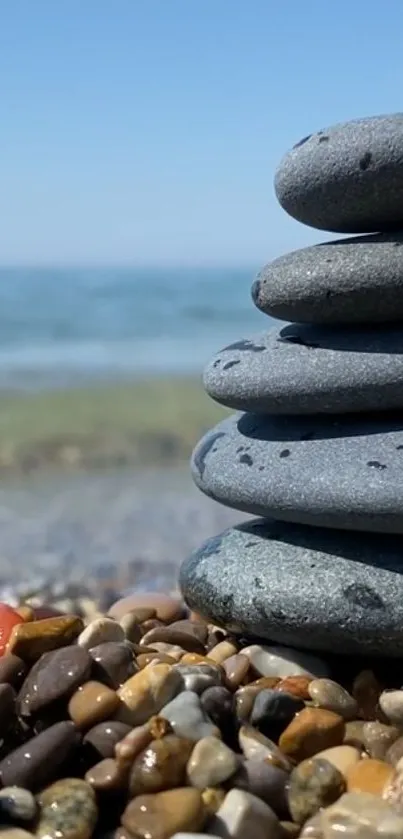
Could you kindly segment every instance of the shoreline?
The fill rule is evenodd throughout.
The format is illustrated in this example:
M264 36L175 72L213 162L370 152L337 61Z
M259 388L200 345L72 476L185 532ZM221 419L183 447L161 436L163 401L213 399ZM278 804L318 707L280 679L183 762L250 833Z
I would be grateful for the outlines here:
M73 473L118 468L172 467L187 463L193 448L200 436L226 415L227 411L212 401L204 391L200 377L173 375L168 377L142 377L116 382L104 382L92 381L67 388L11 392L9 388L0 392L0 480L40 473Z

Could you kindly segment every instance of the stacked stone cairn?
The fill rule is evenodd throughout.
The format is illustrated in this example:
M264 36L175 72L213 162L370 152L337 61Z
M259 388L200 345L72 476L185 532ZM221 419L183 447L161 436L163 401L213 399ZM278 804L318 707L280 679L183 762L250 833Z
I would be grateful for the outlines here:
M403 113L351 121L303 138L282 160L275 176L275 191L280 204L293 218L320 230L354 235L288 253L267 265L252 285L253 302L263 312L286 323L248 340L240 340L218 353L204 372L205 389L215 400L238 411L209 432L198 444L192 458L193 477L202 491L218 502L262 518L250 520L208 541L185 562L181 571L181 588L190 607L235 634L307 650L358 656L403 658Z

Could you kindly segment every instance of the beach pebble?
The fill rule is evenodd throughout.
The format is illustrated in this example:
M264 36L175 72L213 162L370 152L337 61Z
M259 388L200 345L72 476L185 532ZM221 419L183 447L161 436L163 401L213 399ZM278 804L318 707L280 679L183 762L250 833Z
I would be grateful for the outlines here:
M152 629L145 634L141 639L140 646L148 646L153 647L155 643L163 643L179 647L181 651L193 652L203 654L205 649L204 643L200 641L197 635L174 628L170 625L167 626L163 625ZM193 625L189 621L189 626Z
M46 653L33 665L25 680L19 693L18 702L21 714L25 716L38 713L48 706L57 701L68 699L79 686L89 679L91 671L92 660L87 651L75 645Z
M94 791L99 792L105 791L112 792L118 792L116 791L126 792L128 783L129 766L121 763L112 758L105 758L90 768L85 775L85 780L91 787Z
M125 634L123 629L117 621L104 617L100 617L90 622L82 631L77 640L78 645L83 648L89 650L104 643L113 642L117 643L125 641Z
M324 839L336 839L341 835L353 839L378 839L382 837L389 839L401 839L403 832L403 817L378 796L363 792L350 792L345 794L329 807L323 810L321 816L321 823Z
M350 792L365 792L377 795L382 795L383 790L388 781L394 776L394 768L390 765L383 761L370 758L368 759L363 759L351 766L347 774L347 790Z
M384 757L385 761L395 766L396 766L403 757L403 735L400 735L389 747Z
M269 737L277 740L281 733L301 710L305 707L304 701L287 693L269 689L266 689L259 692L255 699L250 717L250 722Z
M6 684L0 684L0 736L4 735L15 715L16 705L16 696L14 688L10 685Z
M124 633L124 638L132 643L138 644L142 637L143 633L142 628L138 621L136 611L134 611L126 614L120 619L119 623Z
M346 745L352 746L362 751L365 747L364 728L365 724L364 720L359 719L352 721L347 721L345 727L345 732L343 742Z
M199 740L194 747L187 764L187 777L191 785L202 790L207 787L216 787L226 782L236 771L240 763L239 757L224 743L216 737L212 736L208 736Z
M287 693L305 700L310 700L309 686L314 677L309 676L297 675L295 676L290 676L280 680L277 684L271 685L267 685L267 687L276 687L276 690Z
M198 695L191 691L183 691L160 710L160 715L169 721L174 731L177 735L194 741L195 742L207 736L220 736L219 730L213 723L203 708Z
M108 720L98 724L91 728L85 735L83 739L83 743L87 750L96 755L94 762L102 758L110 758L114 757L116 744L122 740L132 730L130 726L120 722L112 720Z
M238 651L237 645L228 640L221 641L210 649L208 655L211 660L218 664L221 664L229 658L235 655Z
M131 728L125 737L115 745L115 757L118 762L126 764L132 764L137 755L145 749L152 741L154 737L149 724L143 724L143 725Z
M50 781L72 755L81 741L72 721L62 721L51 726L35 736L27 742L21 745L1 760L0 765L0 778L3 786L20 786L30 790L39 789Z
M255 839L278 839L281 835L281 830L278 818L270 807L254 795L239 789L233 789L227 793L224 801L210 825L211 832L225 839L243 839L247 836L251 836Z
M97 820L98 812L94 793L89 784L80 779L68 778L56 782L42 791L38 797L38 801L40 809L40 815L35 834L38 839L87 839L91 836Z
M4 824L10 822L32 822L36 816L37 806L34 796L30 791L21 787L15 785L6 787L0 790L0 824Z
M154 793L184 785L186 781L186 767L194 746L194 742L173 734L169 734L161 739L151 741L149 745L135 758L130 772L129 787L130 795L134 797L140 795Z
M182 688L182 678L169 664L158 664L146 668L136 673L119 688L118 695L121 701L118 719L134 726L140 725L145 722L154 714L158 714Z
M403 725L403 689L401 690L384 690L379 697L379 705L382 711L388 720L392 725L401 726Z
M322 750L314 755L314 759L318 759L325 760L333 765L343 776L346 780L350 770L361 760L361 750L349 745L341 745Z
M288 786L288 803L293 820L301 824L320 810L334 803L346 790L346 785L344 777L334 765L321 757L314 760L310 759L302 761L291 773Z
M26 672L27 667L23 660L14 654L9 653L0 657L0 684L9 684L15 687L19 687L22 682Z
M243 648L241 653L248 658L251 664L258 673L263 676L285 678L291 676L301 675L309 677L327 675L328 669L325 663L321 659L303 652L288 647L276 646L262 646L257 644Z
M221 669L217 666L213 664L208 664L204 663L191 665L181 663L174 665L174 670L181 676L185 690L189 690L199 694L203 693L208 688L222 685L223 680L223 674Z
M169 623L182 618L185 613L185 608L182 600L178 598L154 592L148 593L135 593L119 600L110 607L109 616L118 620L126 614L135 610L147 608L152 610L154 616L163 621Z
M116 692L99 682L95 681L89 681L81 685L69 700L68 709L69 714L72 720L79 729L86 729L113 717L113 715L119 705L119 698Z
M306 707L292 721L282 734L279 740L279 746L286 756L298 761L311 757L319 752L342 743L344 732L344 720L338 715L326 710Z
M223 661L222 665L225 675L226 684L233 690L236 690L246 677L250 668L250 662L248 658L240 653L231 656Z
M126 643L106 642L92 648L89 652L95 664L93 667L93 674L95 678L112 688L117 689L133 675L137 670L132 649Z
M373 721L364 723L363 731L364 747L370 757L380 760L384 760L389 749L399 738L401 733L399 728L384 724L378 721Z
M264 760L249 759L251 760L244 760L236 773L231 778L230 783L231 787L243 790L252 794L260 799L270 806L279 818L287 818L289 815L289 809L286 791L289 783L289 772L273 764L268 763Z
M122 825L137 839L170 839L177 831L198 831L203 827L206 819L206 812L201 792L195 788L187 787L174 789L151 795L140 795L129 802L122 816Z
M251 684L249 685L243 686L237 690L234 696L235 706L235 710L237 718L241 723L245 723L249 721L253 706L256 698L262 690L262 686L257 684Z
M340 715L346 720L354 718L358 712L358 708L357 701L340 685L330 679L316 679L311 681L308 687L308 692L315 706L331 711Z
M17 624L12 631L7 647L7 651L30 663L39 659L42 654L64 647L72 643L79 635L83 627L82 619L73 615L65 615L57 617Z
M362 719L371 721L376 718L379 706L379 699L382 692L382 686L372 670L367 669L361 671L355 676L352 687L352 696L356 699L358 706L358 711L359 715Z
M219 687L209 687L202 693L200 699L201 707L211 721L220 729L223 738L227 743L232 745L236 738L238 727L238 723L235 712L235 705L233 695L227 688L218 686Z
M268 764L279 767L286 771L291 771L291 765L288 759L274 742L250 725L244 725L240 728L238 737L239 741L239 746L246 759L264 761Z

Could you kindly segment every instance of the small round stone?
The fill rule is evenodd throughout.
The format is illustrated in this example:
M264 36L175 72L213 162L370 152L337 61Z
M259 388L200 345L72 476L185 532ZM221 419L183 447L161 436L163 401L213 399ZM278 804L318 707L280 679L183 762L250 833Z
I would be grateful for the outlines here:
M227 744L232 745L236 739L238 728L238 721L236 717L235 704L233 695L227 688L218 686L207 688L201 695L200 699L201 707L208 717L221 732L222 737Z
M77 688L90 678L92 659L86 650L74 645L44 654L33 666L27 676L19 693L18 702L21 714L26 717L38 713L51 704L69 698Z
M127 791L128 781L129 767L112 758L106 758L101 761L90 768L85 775L85 781L90 785L92 789L98 792L107 791L111 792L122 791Z
M117 601L109 610L109 615L118 620L124 615L134 610L147 608L152 610L158 619L168 623L180 619L184 616L185 610L183 602L178 598L159 593L151 592L133 594Z
M63 615L60 616L31 621L27 623L21 623L14 627L7 646L7 651L19 657L29 663L36 661L44 654L69 645L75 640L83 628L83 620L75 615Z
M361 760L351 767L347 774L347 790L350 792L365 792L377 795L382 795L383 790L388 781L390 781L394 774L394 770L392 766L383 761L369 758Z
M291 816L295 822L302 824L321 809L334 803L346 790L346 784L343 776L334 765L322 758L304 760L291 772L288 789L288 800Z
M388 720L392 725L401 726L403 725L403 690L384 690L379 697L379 705Z
M329 679L317 679L310 682L308 688L308 692L315 706L329 710L340 715L346 720L354 718L358 712L358 705L356 700L340 685Z
M349 745L340 745L323 750L314 755L314 759L322 759L332 764L343 776L346 780L350 770L361 760L361 752L362 750Z
M280 749L289 757L297 761L311 757L322 750L342 744L344 733L344 720L338 715L326 710L306 707L298 714L281 735L279 742Z
M194 741L195 742L207 736L219 736L220 732L205 711L198 695L191 691L183 691L160 710L160 715L169 721L174 731L177 735Z
M104 617L100 617L90 622L82 631L77 640L78 645L85 649L90 650L94 647L104 643L111 642L119 643L125 641L125 634L123 629L117 621Z
M283 158L276 172L275 181L275 191L281 206L295 219L314 228L346 233L395 230L403 228L403 176L401 163L403 155L403 114L395 113L357 119L331 126L301 139Z
M30 790L39 789L49 782L73 754L80 742L80 738L72 722L68 721L62 721L51 726L29 740L7 755L0 763L0 780L4 786L20 786Z
M112 717L119 705L119 698L116 692L99 682L95 681L89 681L78 688L71 698L68 705L68 711L72 720L79 729L87 729Z
M250 722L269 737L277 739L285 728L289 725L294 718L305 706L304 701L287 693L275 690L267 689L259 692L255 699L250 717Z
M137 668L135 663L133 651L127 643L107 642L94 647L90 651L90 655L96 665L93 668L93 674L96 679L114 689L118 688L132 676L136 672Z
M333 804L321 812L321 825L322 831L320 835L330 839L336 839L341 835L366 839L379 839L380 835L390 839L401 839L403 831L403 817L398 813L385 801L379 796L362 792L350 792L344 794Z
M152 795L140 795L129 802L122 816L122 825L134 836L138 836L144 839L169 839L178 831L199 831L203 826L207 815L201 792L194 788L186 787L162 792Z
M0 790L0 823L3 824L10 822L32 822L35 818L37 810L37 805L34 797L30 791L18 786L9 786Z
M363 731L364 747L370 757L380 760L384 760L387 753L391 746L396 742L400 735L400 730L396 727L384 724L378 721L373 721L364 723Z
M223 662L223 668L225 675L227 685L234 691L246 678L250 668L250 663L247 657L240 653L231 656Z
M120 706L117 716L120 720L134 726L143 724L153 715L158 714L176 695L182 689L182 681L180 675L168 664L156 664L136 673L121 686L118 691Z
M213 787L221 785L234 775L239 766L240 762L239 757L224 743L216 737L208 736L198 741L194 747L188 761L187 768L187 777L191 785L202 790L207 787Z
M98 813L94 793L89 784L82 780L73 778L68 778L56 782L42 791L38 798L40 809L40 816L35 835L40 839L89 839L91 836L96 823Z
M25 675L27 667L21 658L13 654L10 653L0 657L0 684L9 684L14 687L19 687Z
M289 772L276 765L266 762L266 760L248 759L243 761L236 774L231 777L230 782L231 787L243 790L248 792L260 799L270 806L279 818L288 818L289 814L289 809L286 791L289 783Z
M115 746L132 730L130 726L115 720L110 720L100 723L91 728L84 736L83 742L87 749L96 755L94 762L102 758L112 758L115 754Z
M175 665L174 669L181 676L185 689L201 694L209 687L221 686L223 680L223 674L221 668L213 664L204 663L191 665L182 664L182 662Z
M131 797L158 792L181 786L186 782L186 767L194 746L194 742L177 736L173 734L169 734L158 740L154 740L135 758L130 772L129 787Z
M263 761L269 765L277 766L287 772L291 771L292 765L288 759L275 743L258 731L253 726L247 725L242 725L239 731L239 746L246 759L254 761Z

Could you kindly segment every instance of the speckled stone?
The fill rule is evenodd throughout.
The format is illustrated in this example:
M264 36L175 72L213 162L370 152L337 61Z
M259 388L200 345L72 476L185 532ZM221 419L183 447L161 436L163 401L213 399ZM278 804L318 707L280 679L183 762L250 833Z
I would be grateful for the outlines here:
M398 229L403 227L403 113L362 118L331 126L301 139L283 158L278 167L275 177L275 189L277 197L284 210L300 222L316 228L346 233L355 233Z
M292 324L255 337L250 340L239 341L217 353L204 372L204 385L210 396L220 403L238 410L265 414L321 414L385 410L403 407L403 331L398 329L354 328L350 329ZM402 258L402 290L403 286L403 262Z
M16 786L11 786L0 789L0 823L3 825L9 822L32 822L36 816L37 806L34 796L29 790Z
M207 541L181 566L180 583L187 602L215 622L227 626L233 633L248 634L282 644L313 650L331 650L344 654L372 654L402 657L403 585L401 539L397 537L359 534L305 527L284 523L256 520L227 531Z
M68 778L56 782L41 792L39 798L40 816L36 831L37 839L89 839L94 829L98 813L94 792L89 784L80 779Z
M251 414L234 415L213 428L197 445L192 458L192 471L195 482L205 494L226 505L252 514L310 525L367 531L403 533L403 417L397 414L350 416L337 415L331 418L311 417L263 417Z
M402 259L403 233L381 234L337 240L303 248L283 255L264 266L252 284L252 301L262 312L282 320L309 324L368 324L401 321L403 316L403 263ZM391 349L397 346L397 333L392 338ZM385 342L385 334L380 332L380 348ZM358 344L358 336L352 336L353 346ZM368 334L361 340L369 342Z

